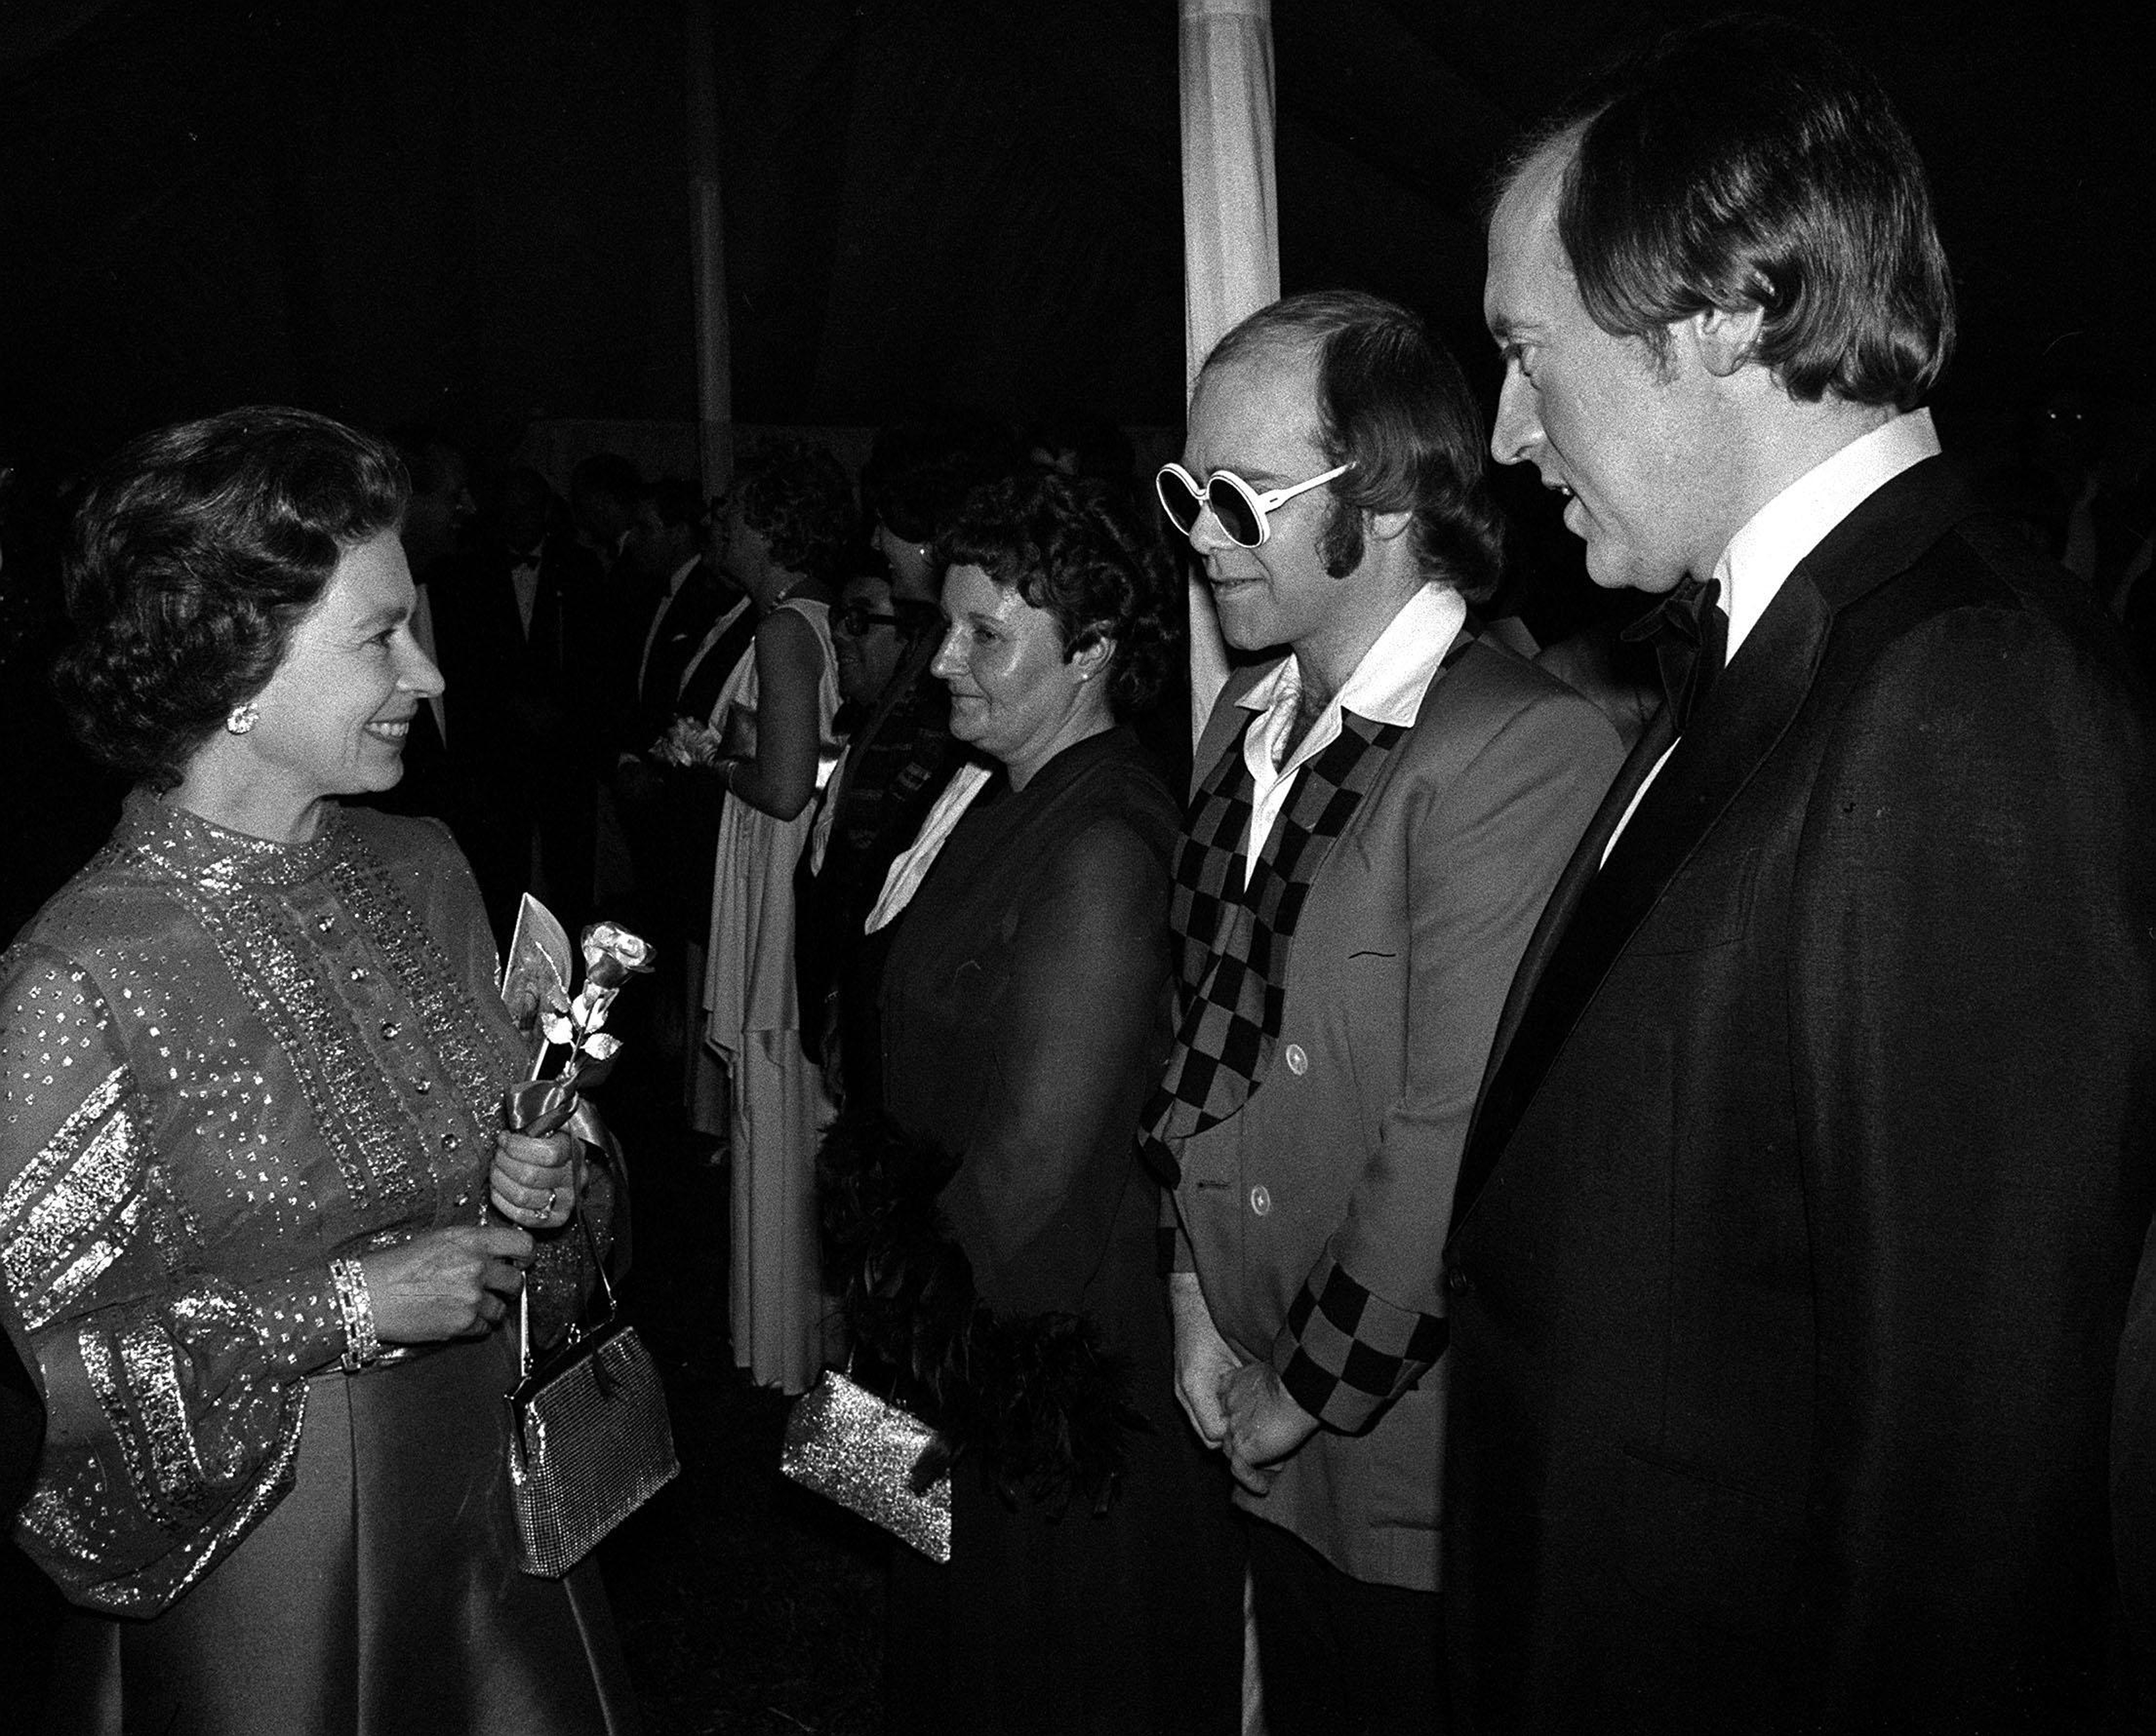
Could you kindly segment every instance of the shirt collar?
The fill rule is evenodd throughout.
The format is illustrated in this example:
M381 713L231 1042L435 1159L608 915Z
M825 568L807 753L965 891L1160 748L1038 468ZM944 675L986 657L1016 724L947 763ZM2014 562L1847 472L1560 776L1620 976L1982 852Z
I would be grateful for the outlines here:
M1373 722L1409 727L1415 722L1432 677L1466 622L1466 605L1455 588L1434 581L1426 583L1410 597L1364 655L1327 709L1347 711ZM1258 681L1238 702L1246 709L1265 712L1282 703L1291 706L1301 692L1299 668L1291 653Z
M690 572L698 565L701 556L693 554L673 571L667 582L667 593L670 599L678 593Z
M1717 563L1714 576L1722 583L1722 599L1728 616L1727 655L1732 658L1798 564L1866 499L1903 471L1942 450L1928 408L1897 416L1846 446L1789 484L1738 529Z

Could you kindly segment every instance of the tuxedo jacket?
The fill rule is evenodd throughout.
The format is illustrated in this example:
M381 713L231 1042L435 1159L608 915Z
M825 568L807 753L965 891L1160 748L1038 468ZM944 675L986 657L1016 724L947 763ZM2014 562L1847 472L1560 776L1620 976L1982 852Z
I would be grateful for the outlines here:
M2006 1730L2088 1728L2096 1718L2116 1583L2107 1533L2106 1462L2115 1353L2149 1213L2156 1140L2156 824L2150 717L2121 644L2082 588L1979 512L1944 459L1932 458L1877 490L1799 563L1714 687L1600 869L1576 859L1527 950L1471 1138L1445 1264L1451 1322L1445 1572L1455 1713L1473 1730ZM1645 769L1636 752L1582 848L1594 852Z
M496 806L528 812L557 781L557 771L544 763L548 754L573 752L582 760L595 752L588 722L593 684L604 680L591 628L600 579L595 556L565 537L550 535L542 546L538 581L528 627L520 617L511 555L497 546L474 549L449 564L430 587L444 688L449 750L464 763L494 775Z
M1296 1345L1287 1317L1312 1274L1332 1264L1399 1312L1441 1314L1436 1264L1468 1120L1506 990L1548 892L1622 758L1615 732L1595 708L1550 675L1482 640L1435 672L1419 711L1309 885L1292 941L1273 1065L1228 1119L1171 1145L1180 1169L1174 1206L1214 1324L1242 1356L1284 1367ZM1437 1461L1444 1404L1441 1363L1355 1434L1324 1427L1279 1469L1267 1496L1236 1498L1255 1516L1285 1528L1356 1579L1434 1591L1439 1572ZM1250 712L1237 702L1265 669L1241 672L1220 698L1194 758L1199 782L1240 745Z
M624 751L643 754L681 715L706 718L732 668L753 637L752 620L731 656L721 654L716 644L690 669L690 665L721 619L745 599L701 558L677 588L645 616L628 671L630 683L629 722L620 745Z
M544 545L529 627L520 617L510 554L497 545L473 549L444 566L429 586L444 690L447 748L458 803L448 817L481 886L490 917L506 937L521 893L539 890L572 932L582 924L591 894L597 776L607 745L603 694L608 677L603 638L594 631L593 611L600 581L596 556L564 536L549 534ZM547 878L533 887L531 841L536 828Z

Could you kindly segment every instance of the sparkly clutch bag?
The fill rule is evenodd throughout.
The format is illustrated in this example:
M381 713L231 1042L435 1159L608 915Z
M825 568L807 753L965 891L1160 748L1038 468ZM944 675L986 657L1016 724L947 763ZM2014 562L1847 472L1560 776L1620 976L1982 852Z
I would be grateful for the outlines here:
M655 1365L632 1326L618 1319L613 1292L594 1249L593 1257L606 1303L606 1318L596 1328L572 1331L565 1343L535 1362L530 1347L528 1303L523 1304L520 1382L511 1395L510 1480L519 1534L519 1566L529 1575L558 1579L679 1472L664 1393Z
M780 1462L784 1474L818 1493L850 1508L938 1563L948 1563L951 1551L951 1484L947 1472L920 1494L911 1486L912 1469L934 1436L928 1426L896 1405L876 1396L835 1370L825 1370L816 1387L798 1401L788 1417Z

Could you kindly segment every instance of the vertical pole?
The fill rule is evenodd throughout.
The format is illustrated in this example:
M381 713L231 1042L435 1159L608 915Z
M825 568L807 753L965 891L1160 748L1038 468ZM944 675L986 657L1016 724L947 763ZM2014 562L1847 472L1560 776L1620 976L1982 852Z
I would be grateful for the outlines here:
M1180 0L1179 51L1186 296L1186 387L1194 388L1205 355L1235 323L1280 296L1277 215L1274 164L1275 95L1269 0ZM1194 579L1189 600L1194 742L1227 677L1226 654L1209 594Z
M731 486L733 466L733 436L731 388L731 337L726 300L716 65L716 45L713 0L685 0L685 47L689 111L690 229L694 294L700 462L702 490L707 497L722 494Z
M1269 0L1179 0L1181 111L1186 295L1186 391L1194 388L1204 356L1240 320L1280 297L1274 160L1275 96ZM1189 632L1193 741L1196 741L1228 676L1226 653L1209 594L1194 577L1189 586ZM1245 1580L1242 1736L1265 1736L1250 1585Z

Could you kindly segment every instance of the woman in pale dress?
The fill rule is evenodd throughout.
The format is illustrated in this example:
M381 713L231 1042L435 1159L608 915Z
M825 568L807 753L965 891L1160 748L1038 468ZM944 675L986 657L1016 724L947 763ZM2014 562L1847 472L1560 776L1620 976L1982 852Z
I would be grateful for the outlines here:
M805 1391L822 1365L827 1314L819 1276L813 1171L818 1135L831 1111L817 1069L803 1055L793 957L793 873L813 825L814 794L834 757L830 727L839 699L828 615L855 510L849 480L827 451L791 444L746 459L732 499L726 564L762 612L753 652L714 712L727 738L720 771L730 795L717 838L705 1002L705 1046L725 1063L731 1086L726 1132L732 1150L731 1321L735 1360L758 1384Z

